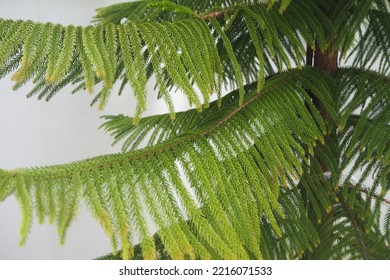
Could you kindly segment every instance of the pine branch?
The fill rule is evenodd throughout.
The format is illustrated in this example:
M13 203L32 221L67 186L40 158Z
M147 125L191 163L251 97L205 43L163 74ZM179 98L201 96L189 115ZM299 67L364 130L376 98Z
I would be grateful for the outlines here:
M340 125L341 136L340 145L342 152L340 160L340 167L344 170L353 160L354 163L348 172L346 179L349 182L354 173L360 169L363 173L356 185L360 186L371 172L376 173L376 179L373 183L372 189L381 188L381 193L383 194L389 191L388 171L389 145L388 134L390 130L389 123L390 109L388 102L390 95L390 87L389 78L385 75L372 71L352 69L344 69L339 71L338 77L340 94L339 95L340 112L341 116Z
M252 1L237 1L222 9L227 19L221 18L212 25L207 23L205 19L212 21L209 15L216 12L210 7L202 12L205 16L194 16L174 19L138 21L134 20L126 23L112 22L85 27L64 26L20 21L0 20L1 31L0 36L0 77L20 67L13 76L16 90L32 80L36 85L27 97L37 95L39 99L51 100L66 84L76 84L75 92L84 89L92 93L96 84L103 83L102 90L97 93L92 103L103 109L109 98L113 86L118 80L122 81L121 92L125 89L126 83L133 88L137 101L136 114L133 122L138 122L143 112L147 109L145 87L152 74L156 75L158 88L168 107L172 118L175 116L171 94L167 89L173 87L182 91L199 111L209 106L210 95L215 94L220 98L222 82L243 91L243 85L258 80L259 91L265 77L285 68L290 68L294 64L303 66L304 45L298 38L300 33L304 40L313 41L313 33L322 33L322 24L308 19L316 17L314 12L299 10L299 4L289 3L290 9L285 9L289 1L281 1L280 9L285 10L282 17L277 11L277 7L268 7L263 3ZM149 0L120 4L111 12L115 14L121 9L138 7L133 12L148 14L150 8L153 15L155 6L149 6ZM192 9L193 2L177 3L166 1L151 1L156 4L176 7L178 13L186 7ZM291 18L303 18L290 27ZM217 34L213 27L217 24L221 26ZM17 30L21 31L20 36L12 36ZM256 52L247 47L254 44ZM38 49L44 49L38 55L34 52ZM43 40L36 40L39 33ZM207 63L200 63L203 57ZM323 38L323 45L327 44ZM194 90L195 85L199 90ZM63 67L57 67L60 63Z
M292 71L268 81L261 92L247 91L242 107L237 107L233 102L220 109L216 108L212 118L203 125L191 131L187 131L155 146L122 154L103 156L70 164L30 169L19 169L1 172L0 182L2 199L14 192L24 206L23 239L27 234L31 223L32 205L40 205L35 209L42 222L45 216L55 216L60 236L64 239L66 231L74 217L82 196L115 245L120 240L124 259L134 255L132 239L137 232L140 236L145 258L156 258L156 252L149 231L145 226L140 204L144 203L158 229L159 235L168 253L175 258L195 257L232 258L261 258L261 253L250 247L260 248L259 241L246 235L253 231L241 232L242 223L249 225L252 219L268 219L272 231L281 239L284 211L278 200L279 186L288 185L286 181L287 173L296 178L302 171L301 162L305 161L304 149L311 149L317 140L323 138L322 121L318 113L312 116L307 110L301 98L308 99L300 84L311 87L306 81L316 77L317 82L324 83L316 72L306 69L302 71ZM247 202L234 203L236 183L228 182L234 178L241 178L241 185L245 183L248 193L240 198ZM246 215L246 203L257 204L263 210ZM186 188L179 176L179 163L192 186ZM23 203L27 199L34 200L26 193L27 189L44 203ZM308 241L305 245L297 241L296 247L299 251L313 243ZM173 213L172 205L182 205L184 212L178 210ZM257 147L257 151L247 152L254 142ZM58 205L55 213L51 212L53 203ZM190 218L191 228L185 222L185 216ZM293 80L301 81L294 86L290 85ZM190 190L195 191L195 198L190 194ZM185 237L190 231L192 238Z

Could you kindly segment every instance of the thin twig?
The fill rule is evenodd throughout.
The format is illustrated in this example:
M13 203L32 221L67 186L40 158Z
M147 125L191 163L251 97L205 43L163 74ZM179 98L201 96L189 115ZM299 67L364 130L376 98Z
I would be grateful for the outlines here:
M373 197L377 199L382 200L382 202L387 204L390 205L390 200L383 197L377 194L372 194L372 198ZM359 188L358 190L359 192L369 194L369 190L365 188Z

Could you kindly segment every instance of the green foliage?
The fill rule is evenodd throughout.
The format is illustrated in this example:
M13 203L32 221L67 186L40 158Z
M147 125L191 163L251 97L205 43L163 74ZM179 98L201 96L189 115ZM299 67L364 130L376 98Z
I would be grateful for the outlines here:
M49 100L67 84L77 84L74 92L84 89L92 93L96 84L103 83L102 88L91 103L98 103L101 110L107 102L113 85L119 80L127 81L133 89L138 102L134 122L138 122L141 115L146 109L146 84L152 73L156 75L160 96L164 98L171 113L171 118L175 118L172 99L166 88L175 87L182 91L199 111L208 107L210 95L215 94L220 98L222 81L241 91L240 105L242 103L244 79L248 83L259 80L259 90L265 76L285 67L290 68L292 60L296 65L303 65L304 49L303 42L296 38L300 33L306 41L314 42L313 37L308 30L323 33L319 22L299 23L291 27L289 21L293 18L309 12L296 10L298 4L292 3L282 16L278 12L278 7L271 8L255 1L248 6L241 5L247 1L232 1L222 12L226 19L216 15L217 20L213 19L212 8L209 14L203 11L208 7L191 6L193 1L181 3L186 10L193 9L196 14L172 21L174 22L141 20L120 24L115 20L105 20L103 24L85 27L64 26L20 21L0 20L2 31L0 35L1 48L0 53L0 74L4 75L19 67L13 77L16 90L31 80L36 86L26 95L30 97L37 94L39 99ZM107 8L108 10L137 5L148 11L166 5L179 5L166 1L140 1ZM321 36L321 48L326 48L325 37ZM286 2L284 0L280 9L285 9ZM315 18L315 14L311 11L308 17ZM20 28L20 34L14 35ZM256 48L247 48L253 44ZM202 64L203 58L208 62Z
M102 128L114 137L114 144L122 142L122 153L97 157L63 165L0 171L0 201L15 194L22 211L20 244L25 244L35 214L40 222L56 223L61 242L65 240L67 230L74 219L82 199L111 240L114 252L103 259L390 259L390 203L388 199L390 188L390 86L389 82L390 56L390 4L388 0L362 1L285 0L277 1L223 0L212 1L162 0L147 0L118 4L98 9L95 25L85 27L0 19L0 78L12 72L16 90L31 81L35 86L27 95L49 100L68 84L75 84L75 92L85 89L92 94L95 87L101 88L92 101L101 109L108 103L114 83L121 82L119 95L130 85L137 101L134 116L105 116ZM147 107L147 84L154 76L159 96L167 105L170 113L141 118ZM353 66L318 70L318 55L328 51L339 56L339 64L351 59ZM175 112L172 88L182 92L194 108L184 112ZM374 179L371 185L365 185L369 175ZM311 50L314 54L314 67L310 60ZM223 86L231 92L222 95Z
M340 128L344 133L340 144L343 148L343 152L342 156L345 160L341 162L343 168L350 164L355 157L357 157L348 177L348 180L355 171L361 168L365 169L369 167L372 170L378 170L377 178L374 182L373 188L380 186L383 188L382 193L388 192L390 185L388 170L390 156L389 145L389 121L390 110L388 102L390 95L390 77L374 72L351 69L342 69L339 73L340 92L339 99L342 115ZM365 179L364 175L360 180L359 186ZM370 173L366 170L366 176Z
M390 72L390 56L389 52L390 44L390 29L389 31L390 21L388 16L390 7L387 11L379 10L372 10L368 15L369 19L363 27L358 31L358 42L351 53L357 57L353 59L353 65L368 68L368 69L377 68L379 72L383 73L389 76ZM380 62L379 67L374 65L376 57Z
M390 251L386 244L386 239L377 223L369 223L374 219L373 212L367 210L367 202L360 193L354 193L353 186L350 190L348 185L344 185L345 191L341 192L338 197L339 201L324 219L323 223L318 226L318 231L321 236L322 243L311 257L314 259L341 259L346 256L350 259L390 259ZM348 202L351 195L354 196L355 203L352 207Z
M211 33L204 33L208 28L204 21L198 19L187 22L186 20L176 23L146 23L138 24L132 23L118 26L111 24L84 27L64 26L19 21L15 22L1 20L2 27L1 48L1 73L4 75L15 69L19 64L20 68L13 76L16 89L32 79L36 85L28 96L38 95L39 99L44 98L49 101L61 88L70 83L80 84L76 89L84 88L91 93L96 84L102 82L104 86L93 102L99 102L99 108L103 108L107 102L111 89L116 81L123 77L127 79L134 90L138 102L136 120L146 108L146 84L151 75L146 71L150 67L159 75L158 82L161 92L165 91L168 83L173 83L187 95L190 102L197 106L198 110L203 109L199 98L201 94L207 107L211 93L218 91L220 96L220 78L214 79L215 75L222 73L218 55L214 45ZM210 58L210 62L202 67L198 76L200 53ZM188 25L192 28L193 40L185 43ZM198 45L199 53L188 52L189 42ZM169 96L165 96L172 116L174 112ZM173 40L160 40L160 33L172 39ZM199 86L201 93L197 92L193 89L194 84ZM18 36L10 36L19 30L23 29ZM43 39L37 40L38 36Z
M242 106L238 109L235 101L239 96L238 92L234 92L224 98L222 109L218 109L216 102L212 103L207 117L195 127L151 147L122 154L100 157L72 164L34 169L19 169L11 171L2 179L17 182L12 189L20 200L32 200L34 191L40 193L36 195L42 201L53 199L58 206L52 214L49 204L37 203L24 204L23 235L27 234L28 224L31 220L32 206L37 205L38 216L55 216L60 236L64 237L67 228L79 204L80 196L84 197L93 212L112 239L114 245L120 239L124 258L133 257L132 245L135 235L139 235L145 258L156 258L155 246L150 244L152 236L146 225L145 215L140 212L141 203L145 204L147 212L157 227L162 242L172 258L196 257L231 258L261 258L259 239L247 235L254 230L238 231L243 227L251 227L253 218L260 219L265 216L278 237L283 236L277 219L286 215L278 199L281 185L289 186L285 176L298 178L301 173L306 149L311 150L317 139L323 138L324 126L320 118L313 118L301 100L307 95L300 85L291 86L291 81L319 78L318 74L305 70L282 75L267 82L261 92L248 91ZM180 178L179 165L191 184L190 188L184 186ZM244 183L246 190L237 201L231 199ZM278 104L289 104L289 110L278 112L274 107ZM241 206L253 203L259 209L253 213ZM257 150L246 151L254 143ZM190 225L185 222L185 215L191 219ZM302 129L297 123L305 125L307 129ZM192 232L192 238L188 237L186 232ZM141 120L139 127L146 123ZM230 181L222 180L231 176ZM256 115L264 115L260 120ZM196 207L200 203L202 210ZM292 163L289 158L296 158ZM26 191L31 188L31 195Z

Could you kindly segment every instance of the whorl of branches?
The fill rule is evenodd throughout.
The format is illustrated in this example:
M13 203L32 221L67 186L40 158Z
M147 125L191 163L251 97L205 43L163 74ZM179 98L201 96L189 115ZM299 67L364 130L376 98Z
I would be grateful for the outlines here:
M234 92L227 96L221 110L214 101L209 109L214 113L206 115L202 123L152 147L120 154L101 157L65 165L30 169L18 169L4 172L0 179L1 200L14 193L20 202L23 214L21 243L25 243L34 210L42 223L47 216L50 222L56 221L61 239L65 237L66 230L77 213L81 198L85 199L90 209L110 237L114 248L120 243L125 259L132 256L134 238L139 237L145 258L156 258L155 244L145 217L149 216L158 228L159 236L172 258L262 258L260 247L262 238L258 223L252 222L266 216L275 235L282 237L281 227L286 221L280 218L294 211L291 204L285 209L279 200L280 186L290 186L289 177L299 179L307 151L312 151L314 146L326 133L324 124L318 112L312 106L309 111L303 101L309 98L302 86L316 89L310 80L321 78L318 74L305 70L283 75L266 83L262 91L248 90L241 107L237 107L235 100L239 99L239 94ZM192 187L186 187L180 177L182 171ZM286 110L281 111L276 108L281 104L288 104ZM290 82L297 79L303 82L292 87ZM146 121L140 123L139 127L146 127ZM188 216L190 223L185 222Z
M31 21L17 21L0 19L0 78L14 71L12 78L15 82L14 89L18 89L31 80L35 85L27 97L37 96L41 99L49 100L68 84L75 84L74 93L82 89L92 93L96 84L103 84L93 101L102 109L108 100L113 86L118 80L122 81L120 94L128 83L132 87L137 101L134 123L138 123L141 115L147 108L146 99L146 85L152 74L155 74L157 86L170 111L171 118L176 118L171 95L167 89L174 87L179 89L187 96L189 103L193 105L200 111L209 106L210 95L215 94L220 98L222 82L231 83L240 90L239 106L243 103L244 83L258 80L259 91L266 75L275 72L269 61L274 60L276 67L280 69L291 67L292 63L303 65L304 44L297 37L298 33L314 47L314 40L309 30L316 30L321 49L326 47L326 40L319 21L309 25L298 21L295 26L290 26L291 18L299 17L303 13L316 18L310 8L300 11L295 8L299 3L290 3L291 8L281 17L276 8L271 8L262 3L243 5L238 0L221 11L231 19L226 22L215 17L199 14L194 10L192 14L178 20L157 22L131 21L123 24L106 21L102 24L84 27L66 26L49 23L35 23ZM170 9L171 1L142 1L128 4L119 4L118 8L129 5L151 9L155 8L161 13ZM243 36L247 38L247 43L255 45L256 53L248 53L236 39ZM115 6L101 11L101 16L108 17L112 8L116 11ZM283 1L281 9L286 5L288 1Z

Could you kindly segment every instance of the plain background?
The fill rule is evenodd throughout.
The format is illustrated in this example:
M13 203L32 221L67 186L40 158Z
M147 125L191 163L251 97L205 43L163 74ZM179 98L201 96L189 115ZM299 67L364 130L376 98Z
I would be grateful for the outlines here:
M99 118L103 115L120 114L133 115L135 106L135 100L129 87L121 97L117 96L117 87L113 91L112 97L103 112L98 111L97 107L89 107L94 96L83 92L71 96L72 86L68 86L49 102L36 100L37 98L26 99L26 93L30 90L32 85L27 85L16 92L12 91L12 83L10 75L0 80L0 168L5 169L66 163L104 154L119 152L120 146L111 147L112 138L97 128L103 123ZM60 246L55 225L44 224L40 225L35 221L25 247L19 247L19 226L21 216L19 206L15 198L12 196L0 203L0 259L90 259L103 255L112 251L109 240L99 225L83 206L68 231L65 246ZM114 3L129 1L101 0L0 0L0 17L14 19L30 19L35 21L60 23L64 25L72 24L85 26L90 24L96 8L110 5ZM156 95L153 91L153 83L149 83L149 91L148 110L145 115L166 112L166 106L156 99ZM181 94L177 92L176 109L181 110L187 106Z

